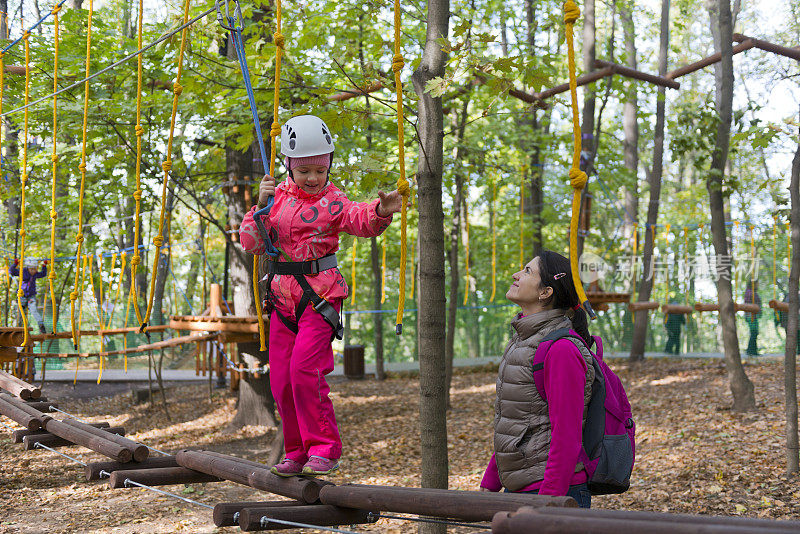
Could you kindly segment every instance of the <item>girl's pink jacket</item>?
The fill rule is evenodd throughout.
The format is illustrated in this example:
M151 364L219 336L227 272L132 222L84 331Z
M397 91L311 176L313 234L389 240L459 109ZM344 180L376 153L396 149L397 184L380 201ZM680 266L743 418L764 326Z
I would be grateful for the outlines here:
M351 202L343 192L330 182L318 193L311 195L303 191L290 178L276 186L274 205L270 211L269 220L264 222L273 244L282 252L278 261L303 261L317 259L337 251L339 247L339 233L344 232L360 237L373 237L381 234L391 224L392 216L380 217L377 213L378 199L367 203ZM275 275L271 285L275 298L274 303L285 316L295 318L295 308L302 296L302 290L292 275ZM349 289L339 270L335 268L313 275L305 276L316 293L328 301L347 298ZM252 217L258 207L254 206L244 217L239 230L240 242L245 251L260 255L265 253L265 244Z

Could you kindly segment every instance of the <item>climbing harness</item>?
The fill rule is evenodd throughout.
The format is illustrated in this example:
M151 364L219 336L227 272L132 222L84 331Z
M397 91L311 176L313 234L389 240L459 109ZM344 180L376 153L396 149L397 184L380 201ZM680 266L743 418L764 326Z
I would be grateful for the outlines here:
M581 150L581 135L578 110L576 71L573 32L573 26L580 15L580 10L573 0L567 0L564 4L564 12L565 32L568 49L568 65L572 115L574 148L571 167L569 171L570 184L573 188L572 211L570 226L570 258L572 279L580 302L590 318L595 320L596 316L587 298L580 278L577 251L577 239L582 190L585 188L588 178L585 172L581 170L579 166Z
M329 302L318 295L313 289L306 278L306 275L315 275L321 272L338 267L335 254L330 254L318 259L295 262L280 262L271 258L267 258L267 304L269 311L275 311L282 323L292 332L297 333L298 329L297 325L304 311L309 304L313 305L314 310L318 312L333 329L332 339L343 339L343 328L339 313ZM277 310L274 305L274 297L271 290L271 284L275 275L292 275L304 292L295 310L295 321L291 321Z

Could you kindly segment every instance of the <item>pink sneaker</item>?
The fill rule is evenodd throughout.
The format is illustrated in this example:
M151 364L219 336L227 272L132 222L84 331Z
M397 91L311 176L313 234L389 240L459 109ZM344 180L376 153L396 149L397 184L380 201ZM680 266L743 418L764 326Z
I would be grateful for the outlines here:
M283 461L273 466L270 471L275 474L282 477L289 477L299 475L303 473L304 466L298 462L289 458L284 458Z
M337 460L328 459L320 456L312 455L303 467L302 469L302 473L308 475L328 475L335 471L339 468L339 464Z

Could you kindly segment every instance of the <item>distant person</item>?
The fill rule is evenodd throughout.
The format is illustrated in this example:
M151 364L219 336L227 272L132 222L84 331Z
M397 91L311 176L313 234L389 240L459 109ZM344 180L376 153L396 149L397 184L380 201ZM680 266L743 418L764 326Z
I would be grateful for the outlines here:
M47 259L43 262L41 270L37 272L38 261L26 259L24 268L22 272L22 285L23 295L21 299L23 311L25 314L29 309L35 321L38 323L40 333L46 333L46 329L43 318L38 309L36 297L36 279L42 278L47 275ZM19 260L15 259L13 265L9 266L9 274L13 276L20 276L19 264ZM18 320L22 321L21 316Z
M781 310L776 310L775 318L775 322L776 326L780 325L784 330L788 337L788 313ZM798 317L798 323L797 344L796 353L800 355L800 317ZM788 292L782 302L788 303Z
M686 321L685 315L678 313L666 313L664 323L667 334L667 339L664 351L668 354L679 354L680 350L680 340L681 330ZM674 299L669 304L679 304Z
M759 354L757 343L757 339L759 334L759 321L762 314L760 309L761 305L761 300L757 290L757 280L752 280L747 285L744 295L744 304L755 304L759 306L759 311L755 313L745 312L745 320L748 325L750 335L748 345L746 351L746 355L751 356L758 356Z

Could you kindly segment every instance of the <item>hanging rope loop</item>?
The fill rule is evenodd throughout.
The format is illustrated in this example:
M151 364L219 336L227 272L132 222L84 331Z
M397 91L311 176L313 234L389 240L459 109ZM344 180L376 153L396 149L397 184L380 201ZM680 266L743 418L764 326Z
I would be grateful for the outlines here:
M588 182L588 177L586 173L578 168L572 166L569 171L570 185L576 190L583 190Z
M285 38L283 34L278 32L275 32L273 36L275 46L283 50L285 42Z
M59 4L55 6L54 6L51 11L51 14L56 15L62 10L62 6L63 5Z
M404 177L397 181L396 187L398 191L402 196L407 198L410 194L411 190L410 186L410 182Z
M139 265L141 261L141 258L137 252L131 259L131 265L134 266L134 267Z
M142 137L144 133L144 129L141 124L137 124L135 127L135 133L137 137Z
M142 197L142 190L140 189L136 189L132 195L134 199L136 202L140 202Z
M173 85L173 91L176 96L180 96L182 94L183 90L183 86L179 83L176 80Z
M573 0L567 0L564 4L563 8L564 10L564 20L565 24L574 24L580 16L580 9L577 5Z
M396 73L402 70L405 64L403 54L394 54L392 61L392 71Z

